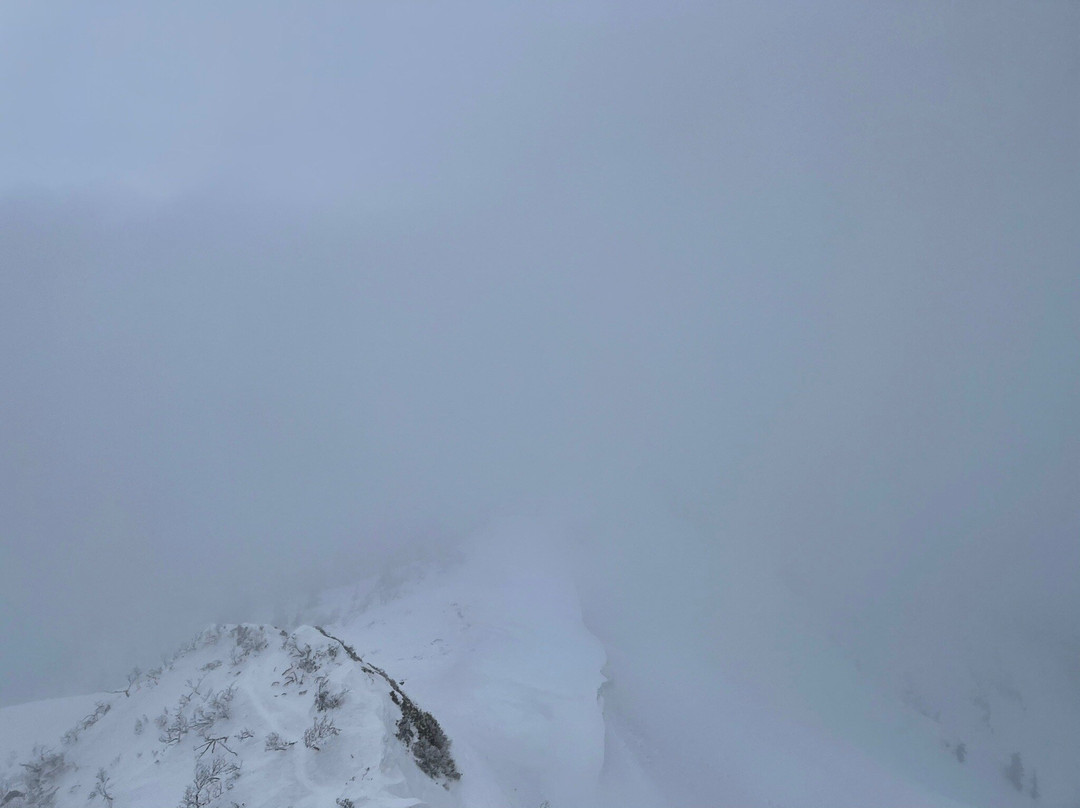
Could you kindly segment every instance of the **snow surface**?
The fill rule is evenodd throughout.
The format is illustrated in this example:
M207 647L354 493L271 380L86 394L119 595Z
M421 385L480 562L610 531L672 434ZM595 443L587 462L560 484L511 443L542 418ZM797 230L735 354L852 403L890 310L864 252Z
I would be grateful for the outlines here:
M385 682L348 658L340 646L309 626L288 633L260 626L210 628L161 667L144 674L124 693L99 695L93 707L51 749L64 757L46 791L58 806L84 804L93 799L122 806L215 805L333 806L338 798L351 798L355 804L447 806L461 805L456 795L422 775L395 733L401 714ZM224 770L187 803L182 800L198 769L219 760ZM4 744L24 727L30 710L17 708L3 713ZM315 701L320 690L332 697L344 694L341 705L321 711ZM329 721L334 729L320 737L308 737L320 721ZM105 794L93 794L99 770L106 772ZM27 789L15 781L8 766L6 791ZM24 757L25 762L48 757L39 753ZM16 797L9 804L18 808L23 799Z
M542 554L515 551L405 566L317 597L298 611L293 627L247 626L211 627L158 668L140 674L126 691L0 709L0 796L25 789L25 763L43 759L41 744L64 757L48 787L55 807L106 804L152 808L189 805L301 808L350 804L375 808L563 808L709 805L916 808L1073 806L1080 790L1064 760L1070 756L1068 729L1041 738L1025 729L1024 710L1058 711L1071 721L1068 678L1032 663L1026 672L966 662L966 674L936 682L929 671L904 672L881 660L855 660L789 602L752 628L769 635L743 663L694 672L686 660L652 659L653 668L601 643L585 623L572 576ZM460 779L430 778L398 737L401 691L436 718L447 736ZM1015 791L1000 770L1018 747L1029 767L1038 764L1041 797ZM223 770L201 790L191 791L200 768L218 759ZM708 783L709 795L688 803L689 783ZM324 719L338 731L312 739ZM15 796L7 806L21 808L27 797ZM965 762L955 751L965 742Z
M29 758L34 746L54 744L83 717L93 711L96 703L102 697L95 695L78 696L44 700L0 709L0 778L16 769L18 762Z

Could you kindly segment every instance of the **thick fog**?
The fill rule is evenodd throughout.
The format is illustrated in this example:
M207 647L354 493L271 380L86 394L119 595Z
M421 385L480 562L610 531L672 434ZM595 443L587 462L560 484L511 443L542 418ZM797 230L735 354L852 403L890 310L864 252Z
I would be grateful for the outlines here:
M1080 644L1080 5L1063 2L574 2L546 3L5 3L0 25L0 704L117 686L133 664L146 665L210 621L274 620L309 592L350 581L396 556L456 545L493 524L524 524L574 554L592 626L628 656L684 655L665 675L696 680L733 645L747 649L781 587L854 643L895 654L894 639L918 624L988 642L1005 626Z

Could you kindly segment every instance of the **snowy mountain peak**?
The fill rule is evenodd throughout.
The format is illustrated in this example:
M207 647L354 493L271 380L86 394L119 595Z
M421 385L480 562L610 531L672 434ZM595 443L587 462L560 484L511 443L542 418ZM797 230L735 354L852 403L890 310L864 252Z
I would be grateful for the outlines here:
M151 671L133 671L126 689L102 699L51 747L39 746L0 787L0 799L7 808L38 808L98 802L106 806L241 806L412 805L451 806L460 804L450 788L460 777L446 736L434 716L420 708L384 670L364 662L351 647L312 626L290 632L256 624L210 628Z
M0 710L0 799L6 808L64 808L98 803L115 808L299 808L365 806L373 808L459 808L466 805L529 808L594 804L605 761L606 733L600 691L605 654L598 640L585 628L573 585L539 563L523 566L486 560L412 567L323 594L303 607L292 630L252 624L211 627L150 671L133 670L125 689L84 698L39 703Z
M0 808L448 808L633 808L709 804L770 808L879 806L883 808L1072 808L1077 789L1065 759L1076 750L1070 684L1043 672L980 666L982 690L971 692L966 679L910 675L872 660L853 660L830 642L815 621L774 597L775 622L755 619L753 643L731 631L708 658L662 652L645 657L618 635L603 644L586 626L573 580L540 553L521 563L522 554L481 553L458 561L410 565L311 598L288 629L252 624L211 627L149 671L133 670L124 689L0 709ZM1057 704L1062 721L1057 736L1025 737L1022 717Z

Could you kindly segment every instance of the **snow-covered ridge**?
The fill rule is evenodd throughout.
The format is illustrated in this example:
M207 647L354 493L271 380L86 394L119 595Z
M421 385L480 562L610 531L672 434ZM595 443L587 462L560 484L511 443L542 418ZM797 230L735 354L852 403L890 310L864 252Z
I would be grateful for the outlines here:
M39 746L0 782L0 802L9 808L99 804L196 808L205 806L422 804L451 806L459 803L448 788L460 777L441 727L431 715L419 708L387 674L364 663L349 649L310 626L290 632L256 624L209 628L153 670L133 672L125 691L105 695L52 746Z
M259 808L366 806L373 808L530 808L593 805L605 760L605 732L600 691L605 652L584 625L573 586L540 564L495 566L486 561L408 567L323 594L299 612L290 630L251 624L211 627L150 671L133 671L125 689L81 699L41 703L0 710L0 799L7 808L85 806L99 803L120 808ZM37 716L52 716L46 731L36 732Z
M338 808L650 808L705 804L760 808L961 808L1074 808L1079 791L1064 758L1075 752L1075 687L1038 666L1026 671L992 660L968 660L969 676L948 677L944 662L915 675L902 667L903 653L885 662L849 657L812 621L771 592L775 619L758 616L743 636L718 631L715 663L698 669L675 648L650 658L654 671L611 638L607 649L585 625L574 581L556 562L515 552L398 567L310 599L285 629L251 624L211 627L151 671L133 671L125 689L83 698L52 700L0 710L0 799L9 808L107 805L116 808ZM1041 716L1054 707L1061 715L1059 732ZM1032 715L1046 737L1023 734ZM968 680L976 671L987 686L973 691ZM1002 651L1005 661L1027 657Z

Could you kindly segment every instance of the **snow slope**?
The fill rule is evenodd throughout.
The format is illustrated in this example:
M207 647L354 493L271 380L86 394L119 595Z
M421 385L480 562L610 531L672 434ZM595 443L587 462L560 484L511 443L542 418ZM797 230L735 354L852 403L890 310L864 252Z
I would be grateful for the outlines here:
M286 629L252 625L212 627L155 669L133 676L127 691L24 705L0 711L0 799L14 791L6 805L214 806L427 808L660 808L701 804L747 807L1020 808L1037 805L1073 808L1080 791L1068 777L1069 735L1064 727L1041 738L1022 720L1026 710L1040 721L1056 702L1066 725L1076 702L1069 685L1035 664L1001 684L1006 668L969 664L963 677L905 671L882 660L857 659L778 592L769 597L774 611L740 630L755 638L754 650L732 632L718 631L720 665L695 671L689 659L637 659L615 645L605 648L586 625L572 577L546 554L517 545L460 559L406 565L312 599ZM1017 743L1029 763L1022 792L1012 787L1001 771ZM1040 799L1030 795L1030 761L1039 763ZM444 731L448 746L425 724L429 716Z
M35 746L54 744L81 719L93 711L101 696L86 695L46 700L8 707L0 711L0 777L17 770L18 761L27 760Z
M475 806L591 805L603 763L605 734L599 697L604 651L583 625L573 586L534 567L515 574L480 563L405 570L324 595L293 631L253 625L209 628L160 667L139 675L125 693L100 694L56 710L48 702L0 711L0 749L16 752L1 773L4 793L19 792L7 805L83 805L109 796L116 806L333 806L337 800L385 808ZM404 699L423 711L437 702L436 720L451 740L450 753L461 780L424 771L414 740L410 750L400 738ZM67 734L54 720L52 743L28 756L22 729L46 708L67 720ZM45 773L34 794L26 787L27 762ZM337 731L308 743L326 718ZM324 702L344 693L342 705L319 710L320 692Z
M574 587L542 555L526 558L488 557L470 562L416 567L327 594L301 614L302 620L323 624L354 647L365 649L365 658L395 673L420 703L431 706L454 743L454 753L464 773L460 786L463 804L478 806L592 805L604 760L605 731L600 693L605 655L599 641L585 628Z
M34 805L83 805L95 799L103 804L146 806L264 805L325 806L347 798L358 804L397 806L460 806L452 778L425 776L399 737L402 694L377 671L353 659L340 644L308 626L289 633L261 625L210 628L159 667L138 676L124 693L105 694L49 748L39 747L20 763L21 773L8 766L3 791L11 808ZM4 742L21 729L4 710Z

